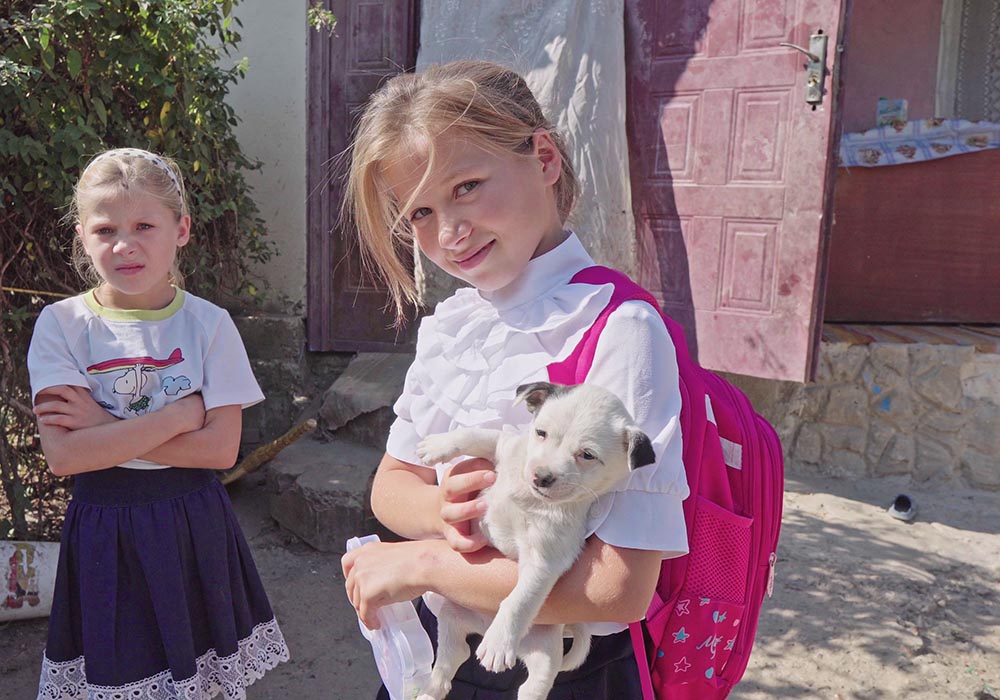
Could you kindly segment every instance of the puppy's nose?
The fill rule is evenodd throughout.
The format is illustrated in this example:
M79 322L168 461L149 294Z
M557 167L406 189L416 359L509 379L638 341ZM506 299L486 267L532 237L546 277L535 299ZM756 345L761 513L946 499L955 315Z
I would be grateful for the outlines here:
M555 482L556 478L552 473L546 470L540 470L535 472L533 479L534 485L539 488L546 488L550 486Z

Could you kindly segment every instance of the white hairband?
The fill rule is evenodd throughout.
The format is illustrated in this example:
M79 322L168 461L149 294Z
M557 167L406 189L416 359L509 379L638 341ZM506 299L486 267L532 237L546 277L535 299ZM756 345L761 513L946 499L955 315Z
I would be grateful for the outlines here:
M140 157L152 163L166 173L174 185L178 192L178 194L182 194L180 182L176 175L163 159L152 153L141 149L133 148L120 148L104 152L93 159L89 165L85 168L84 173L95 163L102 159L116 155L124 155Z

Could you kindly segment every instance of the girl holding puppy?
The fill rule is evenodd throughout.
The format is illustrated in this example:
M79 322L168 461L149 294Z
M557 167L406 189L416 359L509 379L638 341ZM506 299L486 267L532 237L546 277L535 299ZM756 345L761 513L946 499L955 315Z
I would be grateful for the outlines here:
M526 406L513 403L518 385L548 380L547 367L568 357L611 299L611 285L572 284L574 274L595 264L566 222L578 194L578 184L564 145L520 75L488 62L459 61L392 78L372 97L362 117L354 144L347 203L366 253L387 280L399 313L415 299L415 284L398 252L411 242L439 268L470 285L439 304L420 324L416 349L372 492L372 509L382 523L409 541L370 544L346 554L343 563L348 594L366 625L375 628L378 607L424 595L421 618L434 638L436 595L492 615L516 583L517 565L490 548L472 525L486 508L476 494L496 479L488 461L471 460L449 467L421 464L415 449L423 437L461 427L524 428L531 420ZM674 347L656 309L634 300L613 311L600 337L587 381L617 394L653 443L657 462L637 469L591 509L584 552L557 584L538 616L537 623L585 623L595 639L584 666L559 675L550 699L643 697L626 624L645 615L663 560L688 552L682 502L687 495L678 418L681 402ZM471 654L454 679L449 699L513 700L524 677L522 667L499 674L488 673Z
M173 161L141 149L115 149L96 156L84 169L74 193L75 259L95 288L44 308L36 322L27 359L43 452L53 473L75 476L73 497L66 514L38 698L141 698L147 700L207 700L221 694L228 700L244 700L245 688L288 657L288 651L226 493L213 471L233 466L240 444L242 408L263 400L235 325L226 311L181 289L176 261L178 250L189 242L191 225L181 172Z

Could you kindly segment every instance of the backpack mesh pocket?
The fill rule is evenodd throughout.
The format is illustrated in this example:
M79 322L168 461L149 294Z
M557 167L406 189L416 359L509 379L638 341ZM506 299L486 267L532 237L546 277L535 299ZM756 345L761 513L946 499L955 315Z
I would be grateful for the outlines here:
M690 555L685 587L689 592L702 596L735 603L743 603L745 599L751 543L751 519L734 514L707 500L698 498L690 546Z

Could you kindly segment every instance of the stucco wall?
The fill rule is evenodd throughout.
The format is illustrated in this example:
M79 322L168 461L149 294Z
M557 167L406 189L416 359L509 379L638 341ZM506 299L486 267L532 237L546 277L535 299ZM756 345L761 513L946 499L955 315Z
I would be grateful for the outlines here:
M235 130L245 154L263 162L262 169L247 176L256 203L280 254L256 271L269 289L268 309L287 313L304 312L306 255L306 57L307 27L305 2L274 2L270 0L245 0L236 6L235 13L244 26L240 30L243 39L233 60L248 56L250 65L246 78L231 89L229 100L241 121Z
M926 118L935 116L935 96L942 7L942 0L881 0L874 2L854 2L848 20L844 73L845 79L843 127L846 132L866 130L875 126L876 105L879 97L908 99L908 118Z

